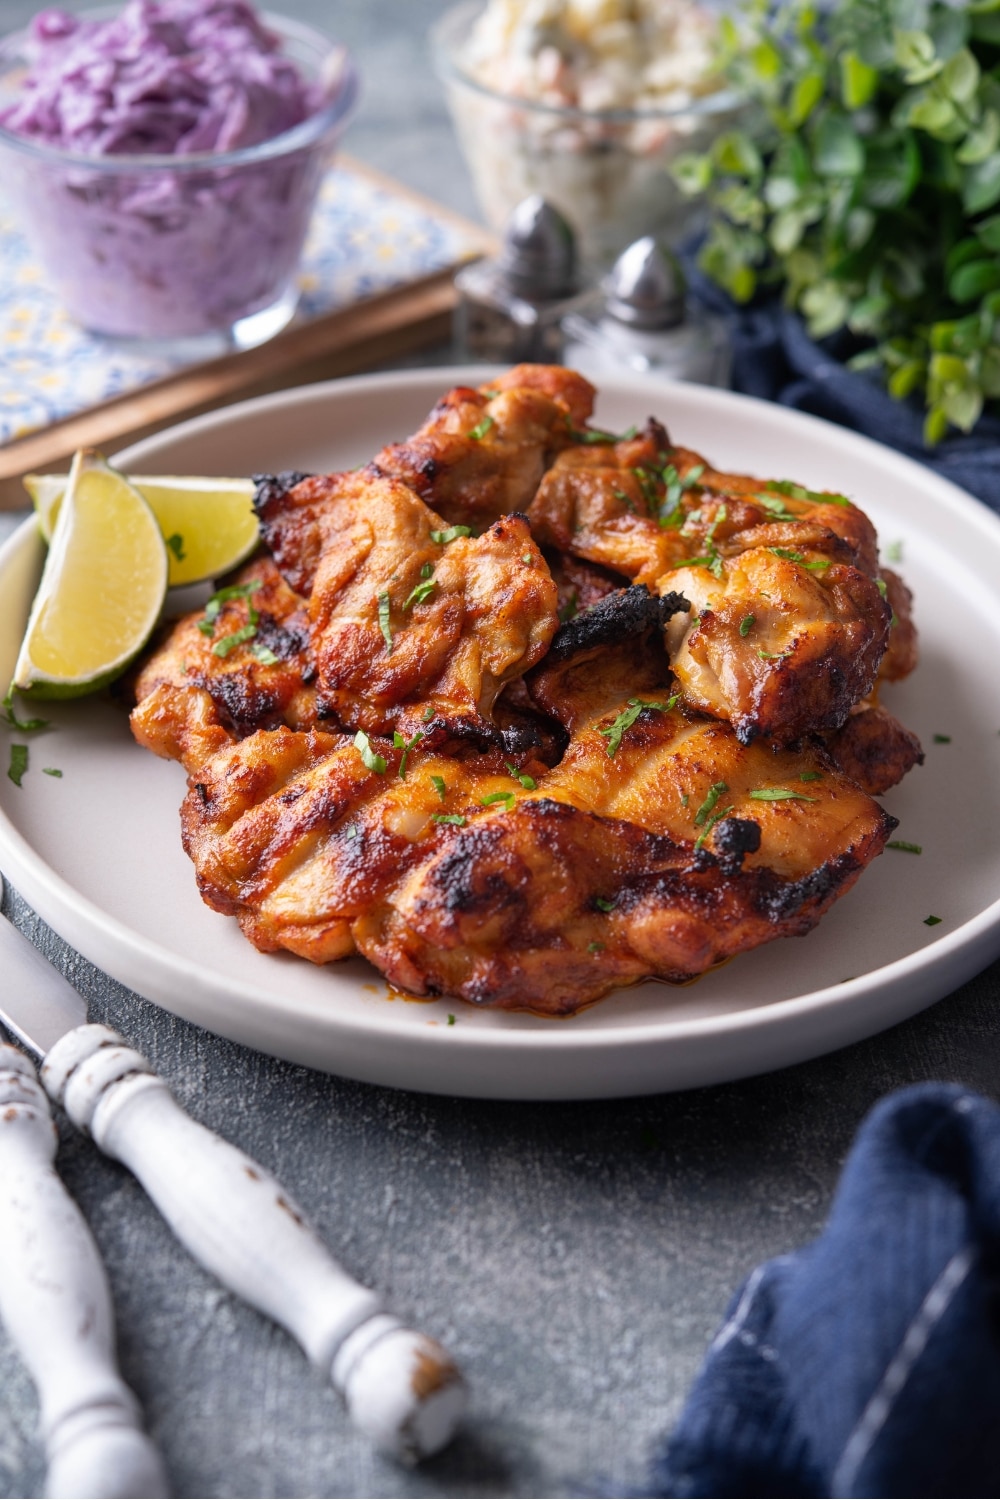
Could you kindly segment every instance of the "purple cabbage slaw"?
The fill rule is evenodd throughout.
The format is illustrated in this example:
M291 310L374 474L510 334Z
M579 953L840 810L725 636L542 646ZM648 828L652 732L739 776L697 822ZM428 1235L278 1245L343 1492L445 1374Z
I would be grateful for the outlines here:
M43 145L90 155L183 155L234 151L268 141L297 126L323 106L320 87L306 81L293 60L281 54L281 40L266 27L246 0L129 0L121 14L109 19L87 19L52 8L37 15L29 30L28 69L20 98L0 112L0 124L12 133Z
M297 267L320 181L356 99L357 77L347 53L308 28L275 19L273 32L245 0L130 0L114 19L73 16L55 8L42 12L7 57L21 59L7 75L0 115L0 168L9 200L32 239L51 286L70 315L94 333L173 342L203 335L224 337L257 312L267 313L266 330L239 338L269 337L295 310Z

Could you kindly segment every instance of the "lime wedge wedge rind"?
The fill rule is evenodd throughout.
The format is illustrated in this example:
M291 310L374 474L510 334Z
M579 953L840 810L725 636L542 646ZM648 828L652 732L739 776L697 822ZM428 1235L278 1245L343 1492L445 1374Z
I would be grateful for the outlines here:
M251 556L259 540L259 524L252 504L254 485L249 478L186 476L128 476L129 482L143 495L156 517L168 549L169 587L181 587L214 579L227 573ZM51 542L67 481L65 475L25 475L23 482L33 502L43 537Z

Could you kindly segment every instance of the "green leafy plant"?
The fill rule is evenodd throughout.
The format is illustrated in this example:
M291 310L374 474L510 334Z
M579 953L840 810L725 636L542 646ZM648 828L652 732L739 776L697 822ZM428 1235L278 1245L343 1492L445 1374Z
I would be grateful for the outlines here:
M968 432L1000 390L1000 0L842 0L827 9L805 0L746 0L739 13L722 19L722 68L749 103L744 127L721 135L707 154L678 158L674 174L685 192L706 194L712 215L700 258L702 269L740 304L767 288L780 289L817 339L846 330L854 347L850 366L879 371L894 398L922 394L926 405L925 438L934 444L953 426Z

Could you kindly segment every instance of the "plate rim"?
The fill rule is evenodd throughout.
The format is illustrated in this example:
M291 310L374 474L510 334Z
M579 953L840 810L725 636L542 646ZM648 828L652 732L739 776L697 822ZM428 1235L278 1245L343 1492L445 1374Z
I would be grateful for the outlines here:
M507 1030L430 1026L407 1030L406 1045L421 1057L446 1045L453 1056L485 1051L488 1056L547 1053L606 1054L715 1038L759 1037L818 1015L849 1012L874 993L890 993L914 979L934 987L937 970L962 970L961 956L975 954L978 973L983 950L1000 946L1000 897L949 932L864 975L801 994L706 1016L630 1020L620 1028L520 1027ZM156 961L183 995L185 986L205 984L204 966L148 938L102 908L51 867L0 809L0 853L13 881L50 925L60 934L60 912L69 912L104 942ZM928 483L969 522L1000 546L1000 517L956 485L910 458L867 437L815 416L741 394L666 380L623 380L605 381L604 388L648 398L676 391L711 406L765 413L770 424L814 427L877 467L909 471L926 487ZM172 442L225 427L255 413L324 402L345 395L385 389L415 389L481 382L497 367L457 365L371 373L295 387L219 408L169 427L115 454L113 461L127 465L160 442ZM274 1017L275 995L258 984L212 972L210 980L231 1007L248 1006L262 1021ZM399 1031L387 1006L385 1015L327 1012L323 1029L358 1040L397 1035ZM14 551L29 544L36 525L31 514L0 549L0 574ZM829 1052L893 1023L875 1020L871 1028L800 1053L803 1058ZM570 1098L618 1097L650 1090L648 1084L634 1090L619 1084L606 1091L562 1092L547 1097ZM151 1002L241 1042L239 1023L229 1032L185 1009L156 999ZM316 1020L294 996L282 1012L289 1023ZM540 1097L536 1095L476 1089L475 1097ZM945 996L938 993L905 1012L909 1015ZM748 1072L768 1071L785 1063L757 1066L751 1062ZM455 1085L428 1088L435 1092L460 1092ZM716 1081L742 1075L728 1067Z

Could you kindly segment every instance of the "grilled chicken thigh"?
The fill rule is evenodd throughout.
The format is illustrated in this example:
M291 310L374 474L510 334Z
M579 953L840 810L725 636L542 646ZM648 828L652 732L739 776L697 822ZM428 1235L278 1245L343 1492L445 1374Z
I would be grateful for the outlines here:
M266 951L282 948L321 963L360 950L394 982L418 994L449 993L482 1005L570 1013L619 985L654 976L687 979L729 956L777 937L808 931L881 848L894 821L814 749L795 752L740 745L730 727L670 706L669 672L659 639L659 602L650 596L645 620L630 604L620 644L602 644L587 616L555 652L554 664L537 669L530 690L546 713L557 703L570 743L555 769L529 755L516 764L499 753L473 754L420 742L408 750L373 735L364 750L350 736L277 729L218 746L193 772L183 811L184 844L194 861L202 894L215 909L236 915L250 940ZM621 614L623 606L613 597L597 608Z
M676 448L661 425L651 419L642 433L612 443L579 445L560 453L544 479L527 514L539 542L667 593L684 593L691 605L687 621L673 620L669 640L671 660L688 702L703 712L728 720L746 743L759 734L791 742L810 730L839 728L856 702L872 689L888 641L892 611L878 578L876 536L868 519L843 496L808 491L788 481L769 481L717 471L692 450Z
M278 478L263 482L266 534L280 567L297 586L311 588L308 607L321 713L339 725L391 732L414 703L440 714L469 716L486 725L495 697L506 680L527 670L543 653L557 625L557 590L522 515L508 515L474 538L464 526L450 526L403 483L368 471L299 481L282 494Z
M560 367L521 365L480 389L459 387L443 396L420 431L404 442L383 448L372 462L376 472L407 484L451 524L466 524L478 530L504 515L526 510L553 455L578 439L578 430L592 411L594 389L582 376Z
M587 428L593 389L564 369L521 366L483 388L449 392L417 435L350 475L261 477L257 497L268 554L243 567L206 610L176 624L135 674L134 732L143 745L183 763L190 779L181 824L203 897L265 951L287 950L319 964L360 952L401 988L502 1008L568 1015L619 986L652 977L681 981L776 937L806 933L881 850L895 822L871 799L920 759L919 743L871 696L877 676L903 676L916 658L906 587L890 573L880 589L875 536L866 516L842 497L714 471L651 420L641 434L619 439Z

